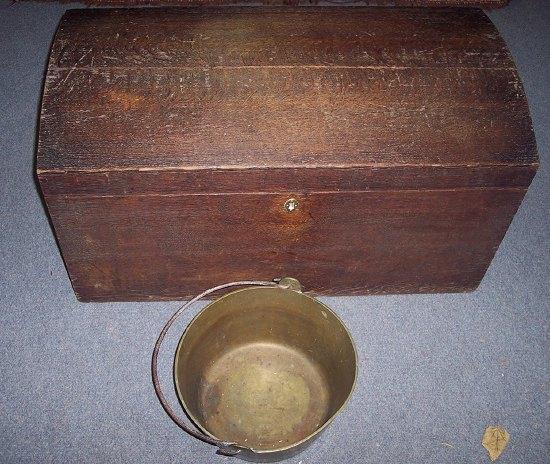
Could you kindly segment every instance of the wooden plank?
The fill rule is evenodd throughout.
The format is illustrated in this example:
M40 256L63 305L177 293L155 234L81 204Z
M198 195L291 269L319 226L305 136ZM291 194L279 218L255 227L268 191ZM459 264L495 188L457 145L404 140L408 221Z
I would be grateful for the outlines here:
M40 183L44 194L99 195L160 194L213 194L253 192L276 192L285 193L318 191L321 186L328 191L351 191L471 188L487 187L508 188L527 187L536 171L536 165L516 166L503 165L479 166L409 166L322 168L302 167L298 168L228 169L179 169L174 170L160 169L88 171L73 171L43 172L39 174Z
M429 67L513 67L513 62L498 32L482 11L474 9L449 9L433 10L413 9L316 7L308 8L231 8L226 8L70 10L65 14L52 49L51 66L63 68L110 67L170 68L181 67L199 68L247 66L307 66L311 65L340 66Z
M523 88L505 45L484 13L474 9L440 10L369 8L242 8L126 10L71 10L64 17L53 45L44 91L37 156L37 172L160 169L246 169L247 174L255 175L252 168L435 166L467 166L537 165L536 147ZM528 179L531 168L518 176Z
M259 168L351 166L452 165L530 164L536 162L536 148L526 101L516 73L512 70L442 68L434 69L260 67L204 70L138 69L50 70L44 95L38 149L38 171L146 168Z
M281 194L183 195L157 195L106 197L48 195L47 203L76 293L83 300L134 300L190 297L219 282L251 278L268 279L283 275L291 275L299 279L308 291L324 294L364 294L368 293L458 291L472 290L480 281L524 195L525 189L468 189L462 190L379 192L314 192L298 196L300 207L293 213L285 213L282 206L287 197Z

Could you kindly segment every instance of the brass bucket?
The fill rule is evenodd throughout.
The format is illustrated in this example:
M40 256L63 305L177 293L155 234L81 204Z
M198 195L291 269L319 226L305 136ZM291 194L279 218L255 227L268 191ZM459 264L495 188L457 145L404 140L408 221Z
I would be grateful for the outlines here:
M218 453L257 462L273 462L291 457L311 443L345 405L352 393L356 379L357 357L352 338L342 322L327 306L302 292L298 280L285 278L277 282L252 281L236 282L215 287L194 298L176 312L164 327L155 347L152 364L153 382L160 401L171 418L183 429L195 437L218 447ZM166 401L158 382L157 361L159 349L166 333L176 318L191 304L210 293L230 287L244 285L252 286L228 293L207 305L188 325L179 342L174 361L174 378L178 398L184 410L197 429L193 429L184 423Z

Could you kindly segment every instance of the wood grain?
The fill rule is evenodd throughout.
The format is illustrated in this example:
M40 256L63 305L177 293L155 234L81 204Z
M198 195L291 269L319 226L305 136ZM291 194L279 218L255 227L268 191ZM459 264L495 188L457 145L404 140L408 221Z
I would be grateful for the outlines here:
M44 194L103 195L186 193L190 194L221 193L318 191L320 187L329 191L361 191L378 190L474 188L479 187L523 187L529 184L536 171L536 165L503 165L489 166L417 166L413 165L372 167L315 167L305 166L289 168L264 168L242 169L238 168L200 169L139 169L92 171L81 170L41 172L39 177Z
M295 213L286 213L282 206L287 197L280 194L169 195L95 197L91 196L54 196L48 198L48 206L77 295L84 300L127 300L188 298L222 282L246 279L268 279L288 275L298 278L308 292L324 294L356 294L473 290L480 281L524 194L524 189L468 189L464 190L357 192L321 192L296 195L301 205Z
M116 72L98 73L64 71L60 73L51 72L49 77L65 85L48 87L42 119L43 134L62 132L65 136L40 140L40 169L75 169L138 168L162 167L167 168L250 167L340 166L344 164L360 166L412 164L416 165L499 164L528 164L533 161L534 144L525 100L517 91L511 72L474 70L380 70L272 69L258 68L191 73L168 70L122 71L124 77L117 79ZM418 88L429 88L429 95L419 95Z
M264 279L285 275L297 277L308 291L321 294L354 294L472 290L479 284L539 164L526 98L516 70L502 39L482 11L471 9L326 8L231 8L195 9L75 10L66 12L54 41L44 86L37 154L37 175L75 292L84 301L188 298L210 286L231 280ZM299 210L288 214L282 206L290 196L299 199Z
M54 44L45 85L37 163L39 172L59 170L103 170L155 168L259 168L396 165L471 165L532 164L536 158L535 143L523 89L506 48L488 19L478 10L341 9L320 8L290 9L229 8L225 9L69 11L61 25Z
M317 7L305 8L275 8L233 7L229 8L142 9L69 10L65 15L58 31L51 55L52 66L63 68L112 67L160 67L197 68L257 66L376 66L399 67L513 67L513 63L499 34L483 12L475 9L444 9L432 10L414 9Z

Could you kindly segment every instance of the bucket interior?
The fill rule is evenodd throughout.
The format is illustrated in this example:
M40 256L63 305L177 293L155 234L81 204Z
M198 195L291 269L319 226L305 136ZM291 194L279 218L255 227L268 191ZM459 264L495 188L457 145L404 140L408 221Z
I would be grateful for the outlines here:
M350 336L340 320L325 306L316 300L301 293L281 288L262 287L242 290L228 294L207 306L190 324L181 339L176 353L174 373L178 396L184 408L193 421L204 431L217 438L259 451L279 450L293 446L318 430L339 411L352 391L356 372L356 355Z

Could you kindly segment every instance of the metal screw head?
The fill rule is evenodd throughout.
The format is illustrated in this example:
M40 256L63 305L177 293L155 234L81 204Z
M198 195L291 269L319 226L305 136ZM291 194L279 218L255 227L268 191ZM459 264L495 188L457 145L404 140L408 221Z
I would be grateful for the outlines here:
M300 282L296 279L291 277L284 277L279 280L278 285L283 288L292 290L297 292L301 292L302 290Z
M285 202L283 206L285 210L286 211L290 213L291 213L297 209L299 205L299 202L294 198L290 198Z

